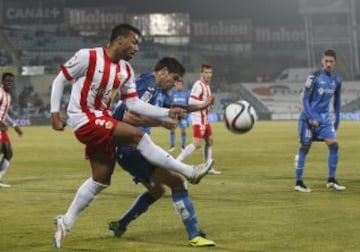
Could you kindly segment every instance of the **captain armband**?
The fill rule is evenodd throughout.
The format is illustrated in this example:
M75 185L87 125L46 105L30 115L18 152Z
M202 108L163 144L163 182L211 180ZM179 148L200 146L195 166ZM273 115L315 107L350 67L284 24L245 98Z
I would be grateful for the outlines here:
M315 76L313 75L309 75L306 80L305 84L305 88L311 88L314 82L315 78Z

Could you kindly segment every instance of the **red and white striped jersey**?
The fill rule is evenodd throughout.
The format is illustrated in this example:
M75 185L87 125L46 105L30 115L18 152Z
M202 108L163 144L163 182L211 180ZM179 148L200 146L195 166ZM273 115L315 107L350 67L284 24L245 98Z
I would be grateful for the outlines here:
M3 87L0 87L0 121L6 124L7 118L8 111L11 103L11 98L10 94L6 91L5 91Z
M211 96L211 89L209 84L206 84L200 80L199 80L194 83L190 94L190 98L189 102L191 105L191 99L193 99L200 102L205 102L208 97ZM194 125L204 125L208 124L208 109L198 111L194 112L191 113L191 118L193 126Z
M137 96L134 74L132 67L127 61L121 60L117 63L112 62L102 47L88 49L81 49L69 60L65 64L61 65L61 70L68 81L74 81L67 110L71 126L76 129L87 123L91 119L104 115L111 116L110 107L113 98L116 94L120 94L120 99L124 99Z

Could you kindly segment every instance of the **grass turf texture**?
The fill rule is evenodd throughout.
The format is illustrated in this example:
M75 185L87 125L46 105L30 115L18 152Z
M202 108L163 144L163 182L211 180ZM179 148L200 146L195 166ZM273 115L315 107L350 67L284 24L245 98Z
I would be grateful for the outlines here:
M296 121L278 122L274 121L266 122L259 121L250 133L243 135L235 135L226 130L222 123L213 124L214 137L215 141L213 151L217 169L223 171L222 175L209 175L197 186L190 185L190 194L196 208L202 230L218 244L215 248L190 248L187 244L187 236L182 223L173 209L169 192L146 213L133 223L122 238L115 238L107 228L107 222L118 218L130 205L143 187L134 185L129 175L117 167L114 173L111 186L102 193L80 217L66 239L62 251L115 251L150 252L161 251L182 252L199 250L204 251L287 251L327 251L359 251L360 246L358 222L360 215L358 199L360 190L360 171L357 158L359 145L359 122L342 122L339 133L340 157L337 177L348 189L344 192L338 192L326 189L327 167L327 149L324 143L315 143L307 159L304 181L314 191L307 194L293 191L294 183L294 155L298 148ZM11 184L12 188L0 188L1 205L0 212L0 251L54 251L52 240L54 231L53 222L54 216L65 212L79 186L90 174L88 163L83 158L83 146L77 141L69 128L64 132L56 132L47 127L24 127L24 136L19 139L11 128L9 133L13 143L14 155L9 172L5 177L5 181ZM153 132L153 140L167 150L169 144L168 132L156 128ZM202 151L198 151L189 158L188 163L198 163L202 161ZM174 154L179 152L179 132L177 132L177 150ZM188 141L192 140L190 131Z

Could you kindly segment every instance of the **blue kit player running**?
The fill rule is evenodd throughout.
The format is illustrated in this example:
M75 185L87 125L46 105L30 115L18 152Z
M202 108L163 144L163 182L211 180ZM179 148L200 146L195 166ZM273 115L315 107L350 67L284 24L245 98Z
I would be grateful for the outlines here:
M301 144L298 152L295 157L295 171L296 181L295 190L301 192L311 192L311 189L303 183L303 174L306 157L309 151L313 141L324 141L328 148L328 179L327 188L332 188L339 191L346 190L345 186L340 185L336 178L336 172L338 161L338 151L339 147L336 134L340 122L341 90L342 80L333 72L336 60L336 54L334 50L327 50L323 54L322 63L323 68L314 74L308 77L303 91L302 104L302 111L299 120L298 128L300 143ZM333 97L333 105L335 120L333 124L330 112L330 104Z
M189 96L190 94L188 90L184 89L183 79L182 81L181 77L175 84L175 88L170 91L169 97L168 101L166 101L168 107L176 107L187 108L188 104ZM178 121L178 128L180 128L181 132L181 147L182 151L185 147L187 138L186 128L189 126L187 118L180 118ZM171 130L170 133L170 147L169 151L171 152L175 150L175 141L176 137L175 130Z
M184 224L188 234L189 241L189 245L197 247L208 246L216 246L213 241L205 238L198 226L198 219L192 202L190 199L187 188L186 181L183 176L175 172L171 172L153 165L146 160L136 148L130 147L119 147L117 150L117 161L123 169L132 175L135 183L141 183L146 187L147 191L139 195L129 209L116 221L109 222L109 229L113 231L116 237L120 237L126 231L129 224L146 211L152 204L163 196L167 186L171 189L173 205ZM162 106L168 90L173 87L174 83L184 74L185 70L183 66L174 58L165 57L158 61L153 72L146 73L139 76L136 81L137 93L142 100L154 105ZM145 132L150 133L150 127L144 126L162 126L168 129L172 129L176 127L177 121L169 119L167 123L159 121L153 118L149 118L131 113L127 110L124 104L120 104L116 109L114 113L114 118L138 126ZM209 106L214 102L212 97L204 105L188 107L188 111L192 111L195 109L203 109Z

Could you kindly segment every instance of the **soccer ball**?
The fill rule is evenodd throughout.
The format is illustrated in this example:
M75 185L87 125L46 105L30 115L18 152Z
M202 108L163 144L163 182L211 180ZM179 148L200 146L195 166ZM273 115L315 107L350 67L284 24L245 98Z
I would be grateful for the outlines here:
M244 100L238 100L240 101L233 102L227 105L226 106L224 112L224 119L226 127L233 133L242 134L247 132L251 130L256 122L257 116L255 110L251 104Z

